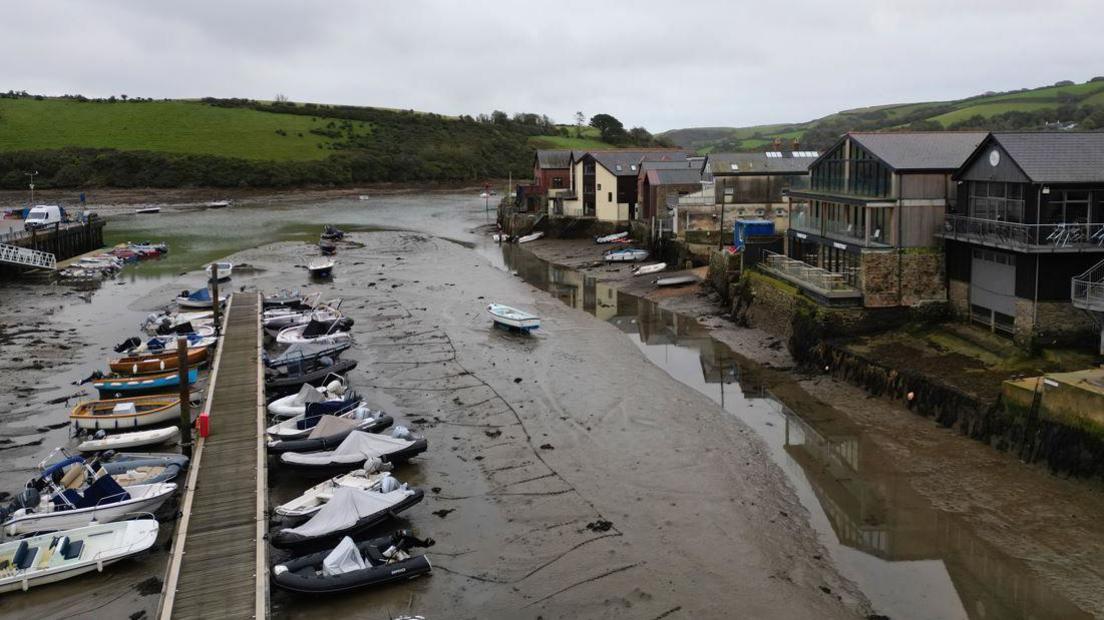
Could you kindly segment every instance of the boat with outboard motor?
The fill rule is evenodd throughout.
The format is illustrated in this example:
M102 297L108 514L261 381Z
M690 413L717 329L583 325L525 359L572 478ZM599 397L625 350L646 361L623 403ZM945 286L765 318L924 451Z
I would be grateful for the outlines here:
M336 263L334 259L328 256L323 255L311 259L308 263L307 268L312 278L323 279L330 278L334 267Z
M296 527L280 529L270 534L269 539L273 546L281 548L293 548L316 547L346 536L355 536L379 524L418 503L424 498L424 492L420 489L412 489L392 476L387 476L380 482L379 486L371 489L361 489L348 486L340 486L334 489L331 499L321 506L307 521Z
M170 372L137 376L115 375L104 376L100 372L98 377L91 380L92 386L97 389L101 399L119 398L168 393L179 391L180 383L180 372ZM189 368L186 382L191 385L197 381L198 375L198 370L194 368Z
M197 308L204 309L213 307L213 299L210 292L207 288L202 288L192 291L182 291L175 299L176 304L180 307L185 308ZM224 304L229 297L225 295L220 295L218 301L220 305Z
M409 554L413 548L427 548L434 545L434 539L418 539L408 530L400 530L388 536L357 543L345 536L334 548L283 561L272 568L272 580L276 586L293 592L310 593L334 593L375 586L416 578L432 571L428 556Z
M286 328L277 333L276 342L281 344L313 343L330 344L348 341L352 340L351 330L353 323L353 319L349 317L342 317L329 320L321 320L312 317L307 323Z
M281 454L285 452L311 452L338 448L352 432L374 433L384 430L393 423L393 418L378 411L374 411L366 407L359 407L342 415L327 415L305 417L302 421L302 425L310 425L303 429L304 433L297 436L276 436L266 443L267 453L271 455Z
M25 591L32 587L60 581L93 571L102 572L106 566L148 550L155 544L159 530L159 523L152 517L109 523L98 523L7 542L0 545L0 593L21 590Z
M333 493L337 488L345 486L366 490L377 489L384 478L390 476L391 464L384 463L379 459L368 459L362 468L327 480L309 488L300 495L274 508L275 514L294 521L312 516L327 502L333 497Z
M283 366L292 366L316 362L322 358L328 358L335 359L352 345L352 341L333 343L302 343L292 344L279 355L272 357L264 356L264 362L267 367L274 369Z
M109 435L102 429L95 432L92 439L86 440L80 443L76 448L82 452L95 452L109 450L115 450L159 444L177 440L180 436L180 429L176 426L169 426L160 428L120 433Z
M301 416L305 413L308 405L312 403L321 403L327 401L334 401L341 402L349 399L346 397L347 385L346 380L343 376L334 374L332 378L327 378L323 385L317 386L304 384L297 393L275 399L267 405L267 409L270 414L279 418L293 418ZM358 404L360 399L356 396Z
M281 396L298 392L304 384L314 386L322 385L331 381L331 375L341 376L357 367L357 360L346 360L323 357L314 361L264 369L266 394L270 398L276 398Z

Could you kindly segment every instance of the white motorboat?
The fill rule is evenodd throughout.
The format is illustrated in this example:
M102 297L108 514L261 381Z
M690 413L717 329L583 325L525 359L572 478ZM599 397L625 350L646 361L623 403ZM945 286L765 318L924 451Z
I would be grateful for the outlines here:
M335 262L333 258L326 256L317 256L310 260L307 267L312 277L319 278L327 278L331 277Z
M353 320L347 317L343 317L332 321L321 321L313 319L306 324L289 327L279 332L276 338L277 343L284 344L312 343L317 344L336 344L352 341L352 336L350 332Z
M135 211L136 214L156 214L161 212L161 208L157 206L152 206L150 207L145 207L137 208Z
M628 232L622 232L596 237L594 240L596 244L609 244L627 238L629 234Z
M210 201L204 204L207 208L216 209L229 207L233 202L229 200L225 199L221 200Z
M168 427L109 435L101 437L97 436L78 445L78 450L82 452L91 452L107 450L114 450L160 444L179 439L180 431L177 426L168 426ZM103 431L98 431L96 435L100 435Z
M197 329L204 327L213 327L213 313L210 309L206 311L188 312L166 313L159 314L153 313L147 316L140 328L152 335L174 332L176 328L190 323Z
M544 232L535 232L528 235L521 236L517 239L517 243L521 244L538 240L544 236Z
M180 398L170 396L140 396L127 398L91 401L78 404L70 414L70 419L76 427L91 430L108 430L131 429L142 426L147 426L178 419L180 411Z
M301 495L275 508L276 514L292 519L309 517L316 513L322 506L332 498L335 490L340 487L349 487L364 490L374 490L379 488L384 478L390 476L391 465L384 463L378 459L371 459L365 463L366 467L325 481L308 489Z
M335 374L335 379L322 386L313 386L309 384L304 384L297 393L279 398L268 404L267 409L271 415L281 418L292 418L304 415L307 404L339 399L345 394L347 387L344 377Z
M102 572L105 566L145 551L153 546L157 538L160 524L154 519L139 519L112 523L102 523L0 544L0 574L0 593L21 590L25 591L32 587L60 581L82 574L94 571Z
M636 276L647 275L657 273L663 271L667 266L665 262L643 265L633 270L631 275Z
M38 503L30 508L20 508L14 511L2 525L5 535L14 536L36 532L61 530L85 526L94 521L102 523L123 520L137 513L153 513L175 492L177 484L168 482L130 486L124 489L109 475L102 475L81 492L74 489L59 489L54 493L43 495Z
M218 280L222 281L230 279L233 271L233 263L226 261L219 261L205 266L205 271L210 279L211 278L215 267L217 266L218 272Z
M502 326L527 332L540 327L540 318L533 314L504 305L492 303L487 308L488 313L492 316L494 323Z
M649 252L643 249L627 247L628 248L620 248L607 251L604 255L605 262L636 262L645 260L649 257Z
M282 309L286 311L266 311L261 322L266 330L278 332L287 328L308 323L313 319L321 321L333 321L343 316L336 307L320 306L313 309L300 310Z

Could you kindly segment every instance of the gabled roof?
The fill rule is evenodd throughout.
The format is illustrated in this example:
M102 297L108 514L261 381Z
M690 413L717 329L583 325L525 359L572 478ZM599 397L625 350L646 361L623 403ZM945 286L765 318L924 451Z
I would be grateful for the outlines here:
M761 152L712 153L708 155L705 166L714 176L764 174L784 174L807 173L808 167L820 155L814 151L778 151L769 153Z
M1098 183L1104 181L1104 132L994 132L990 138L1002 147L1029 179L1037 183ZM971 160L985 149L986 144L980 145Z
M860 145L895 171L923 170L954 170L960 167L988 134L983 132L933 131L935 132L852 132L843 137L851 136L852 140Z
M697 169L691 159L689 158L684 160L670 161L642 161L639 166L640 173L644 173L650 170L671 169Z
M664 149L648 149L642 150L613 150L589 151L581 156L591 156L601 165L616 176L637 176L640 164L645 161L686 161L688 157L684 151ZM582 158L577 155L576 160Z
M555 150L541 149L536 151L536 161L539 168L544 169L565 169L569 167L569 163L572 154L572 150Z
M685 167L676 169L668 168L651 169L646 172L648 182L652 185L695 185L701 182L701 175L698 169Z

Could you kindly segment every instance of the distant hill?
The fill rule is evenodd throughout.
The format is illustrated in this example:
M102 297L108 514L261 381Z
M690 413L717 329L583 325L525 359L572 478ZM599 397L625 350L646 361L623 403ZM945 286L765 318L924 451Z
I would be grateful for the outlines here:
M25 188L27 170L38 170L40 187L122 187L237 186L272 187L397 182L402 183L476 181L506 177L525 178L531 174L533 152L543 144L571 143L547 118L533 114L452 117L409 110L236 99L179 100L55 98L11 92L0 94L0 188Z
M966 129L1001 130L1016 129L1104 129L1104 77L1098 77L1084 83L1062 82L1051 86L998 93L992 92L960 100L882 105L843 111L807 122L741 127L708 127L670 130L657 135L679 145L702 152L721 151L762 150L778 139L788 145L797 140L808 149L828 147L842 132L861 130L943 130Z

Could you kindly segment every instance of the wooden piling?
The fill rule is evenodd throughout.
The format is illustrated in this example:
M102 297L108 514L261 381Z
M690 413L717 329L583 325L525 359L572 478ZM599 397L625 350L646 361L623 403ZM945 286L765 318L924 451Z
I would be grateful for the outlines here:
M188 379L189 374L188 351L188 339L182 335L177 337L179 390L180 402L179 424L181 435L181 446L186 455L191 456L191 438L190 385Z

